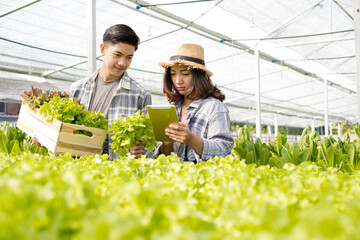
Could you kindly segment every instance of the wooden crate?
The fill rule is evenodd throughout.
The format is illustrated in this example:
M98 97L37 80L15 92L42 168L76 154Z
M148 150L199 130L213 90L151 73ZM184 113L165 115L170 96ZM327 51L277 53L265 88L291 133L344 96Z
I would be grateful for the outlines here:
M21 107L17 123L17 127L33 137L35 133L37 140L50 151L54 153L58 153L62 154L69 152L75 156L86 155L101 154L103 149L104 142L107 134L107 130L74 124L64 123L54 118L50 123L46 121L43 115L40 114L38 108L33 110L29 108L28 104L22 104ZM85 130L90 132L93 134L91 137L79 134L73 134L77 130Z

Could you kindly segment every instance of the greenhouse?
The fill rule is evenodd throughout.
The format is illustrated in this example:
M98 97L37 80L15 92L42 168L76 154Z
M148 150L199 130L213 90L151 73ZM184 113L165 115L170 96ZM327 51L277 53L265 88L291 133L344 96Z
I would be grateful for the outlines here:
M358 122L358 106L356 72L354 14L354 1L289 1L285 2L269 1L265 4L260 1L196 1L192 3L175 4L180 1L123 1L109 0L93 1L93 7L87 1L33 1L14 0L1 2L1 37L0 41L1 53L1 100L21 100L20 94L32 84L47 89L59 89L67 91L71 83L86 76L95 69L101 66L102 56L99 50L103 32L112 24L121 23L130 25L140 37L141 42L128 73L151 91L154 103L167 103L161 88L163 70L157 63L170 57L171 51L177 43L185 42L200 43L204 47L207 67L214 72L212 79L226 95L225 102L229 109L231 121L255 124L257 116L261 116L261 124L285 126L303 127L308 126L322 126L347 121L353 123ZM88 63L88 57L98 59ZM257 114L257 103L261 107ZM257 89L257 78L259 82L259 92Z
M1 0L0 8L0 239L360 239L356 223L360 215L360 139L360 86L360 0L287 0L145 0ZM170 60L176 46L185 42L203 46L205 66L212 72L211 81L226 96L222 102L228 111L231 134L231 148L222 146L220 140L211 145L206 138L195 134L201 141L200 153L187 139L175 142L168 154L164 154L165 140L161 144L153 133L149 115L132 112L125 118L116 117L113 121L78 104L71 96L70 86L77 81L91 76L107 61L101 51L104 31L116 24L129 25L141 39L126 73L151 94L152 105L169 105L164 86L165 69L158 63ZM280 128L302 129L300 135L285 134ZM219 154L209 154L209 158L203 158L208 147L214 147ZM140 142L142 147L141 158L132 152ZM77 114L69 122L65 118L69 111ZM196 161L187 160L188 151L193 151ZM209 134L222 132L218 124ZM183 144L186 160L179 155Z

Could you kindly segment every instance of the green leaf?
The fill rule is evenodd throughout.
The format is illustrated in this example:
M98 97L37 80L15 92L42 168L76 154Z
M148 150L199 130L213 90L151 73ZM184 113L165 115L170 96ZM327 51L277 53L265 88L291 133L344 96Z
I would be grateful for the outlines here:
M292 146L293 153L292 156L293 162L296 166L297 165L300 163L299 159L300 151L301 153L300 146L297 142L294 142Z
M275 166L278 168L283 168L283 166L284 166L286 162L284 158L282 157L280 157L276 159L275 162Z
M355 132L358 138L360 139L360 125L357 125L357 127L355 127Z
M9 144L9 149L11 150L8 152L16 155L20 155L22 152L20 148L19 142L18 140L15 140L11 141L7 144Z
M271 152L277 156L279 156L279 153L277 152L275 143L271 142L269 143L268 143L267 147L270 151Z
M6 135L4 133L0 132L0 151L5 153L9 153L10 151L10 149L8 149L8 139Z
M329 164L329 166L334 167L336 167L334 159L335 159L334 150L333 146L331 146L327 148L326 155L327 160Z
M287 149L285 148L283 148L282 151L282 157L286 163L293 163L292 159Z
M257 138L255 142L255 155L256 163L259 163L260 162L260 158L261 154L262 143L260 139L261 138Z
M261 150L260 163L260 165L267 165L269 162L270 154L269 150L265 147L264 146Z
M298 158L298 162L301 163L307 161L310 154L310 150L308 149L303 150L299 155Z
M246 127L242 127L244 128L240 128L238 131L238 139L239 139L245 142L248 141L250 141L250 130Z
M236 146L238 147L234 147L233 149L241 159L245 159L246 157L246 152L244 148L242 147Z
M251 152L247 152L245 160L246 165L247 164L251 164L255 163L255 158L254 160L255 156L254 158L254 153L252 150Z

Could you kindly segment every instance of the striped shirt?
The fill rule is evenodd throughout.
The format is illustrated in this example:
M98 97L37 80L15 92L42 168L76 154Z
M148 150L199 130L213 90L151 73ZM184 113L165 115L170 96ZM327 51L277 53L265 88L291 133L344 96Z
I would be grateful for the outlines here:
M152 104L151 95L148 90L147 90L134 80L125 72L122 77L116 91L114 96L108 96L112 98L108 111L108 125L110 126L116 119L120 119L123 117L127 117L132 115L139 110L143 113L147 115L147 110L146 106ZM89 79L88 77L75 82L70 86L70 91L71 95L80 99L81 99L80 103L87 109L89 108L91 97L93 93L95 85L95 80L98 74L98 69ZM111 138L108 134L107 137L104 152L108 152L111 160L118 157L115 153L111 147Z
M186 110L188 114L185 123L189 128L192 133L202 138L203 142L203 150L202 155L197 154L195 151L185 144L179 144L175 142L172 150L177 153L181 161L190 161L197 163L208 160L210 157L219 156L223 157L230 154L234 143L234 141L230 133L230 123L229 112L226 106L220 101L212 97L208 97L210 98L193 101ZM180 119L181 103L181 98L171 104L175 105L178 116ZM155 154L160 155L160 148L161 144L158 144Z

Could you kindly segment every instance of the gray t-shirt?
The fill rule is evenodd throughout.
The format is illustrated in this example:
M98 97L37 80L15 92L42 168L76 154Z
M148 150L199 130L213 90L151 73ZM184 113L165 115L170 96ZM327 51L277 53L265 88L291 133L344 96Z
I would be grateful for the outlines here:
M101 78L99 74L98 74L95 80L95 85L92 96L90 100L89 110L92 111L98 111L102 112L105 117L107 118L108 109L118 87L119 86L120 78L116 80L110 81L105 81ZM104 144L104 148L103 155L104 153L108 154L108 145L109 143L107 137Z
M101 78L99 74L98 74L95 80L95 87L90 101L89 110L92 111L101 111L106 118L107 115L111 100L112 100L119 85L120 79L121 78L111 81L105 81Z

